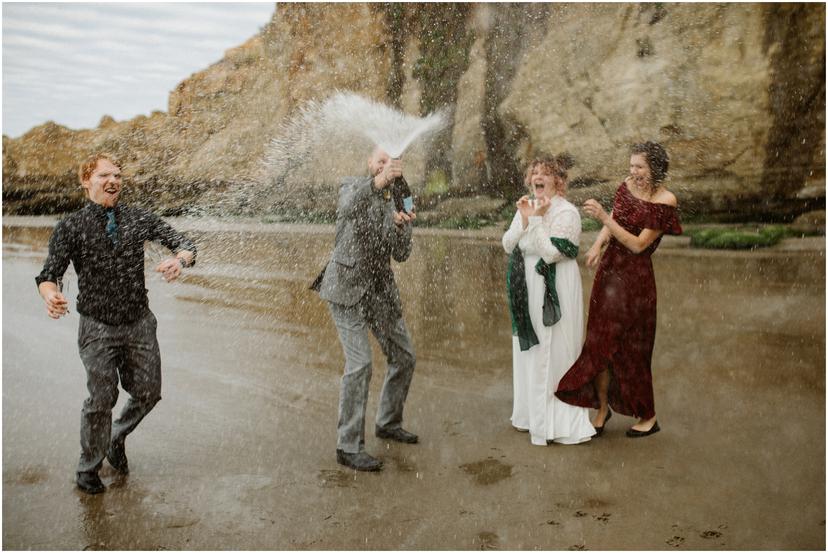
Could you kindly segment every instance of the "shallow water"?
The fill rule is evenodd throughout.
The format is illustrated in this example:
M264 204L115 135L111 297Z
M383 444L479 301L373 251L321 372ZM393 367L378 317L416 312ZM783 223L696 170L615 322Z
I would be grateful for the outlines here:
M601 438L580 446L531 447L527 435L511 430L511 336L504 290L505 257L496 238L418 231L410 261L395 267L407 321L419 361L406 408L406 426L422 436L419 445L390 444L372 437L371 423L384 370L378 347L368 411L367 448L386 461L382 474L353 473L334 463L338 383L344 359L325 304L307 287L326 260L334 239L330 228L228 226L220 231L192 231L200 246L199 264L173 285L148 272L151 307L158 317L164 376L163 399L126 443L132 474L122 479L104 467L105 494L89 498L73 489L73 470L77 460L79 411L85 395L85 377L76 349L77 313L55 322L47 318L34 286L51 229L5 225L3 245L3 546L12 549L495 549L664 549L672 546L693 549L825 549L825 248L784 252L718 253L665 247L654 257L659 299L658 331L653 363L657 412L662 432L645 440L628 441L622 432L633 420L618 416ZM582 267L586 300L595 273ZM151 247L147 264L161 260L162 250Z

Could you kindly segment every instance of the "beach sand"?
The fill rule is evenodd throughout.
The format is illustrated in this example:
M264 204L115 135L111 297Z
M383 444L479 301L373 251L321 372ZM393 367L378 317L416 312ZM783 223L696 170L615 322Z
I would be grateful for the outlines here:
M199 264L169 285L148 270L150 304L157 317L163 365L163 399L126 442L131 474L121 478L104 462L105 494L88 497L74 487L80 408L86 394L84 371L77 352L77 311L56 322L48 318L33 281L45 257L50 225L3 219L3 548L10 549L812 549L825 549L825 247L785 251L711 252L665 247L654 258L659 298L659 321L653 362L656 406L661 433L634 441L623 435L633 419L615 415L603 436L583 445L538 447L510 426L512 392L510 328L505 293L505 256L495 234L417 232L411 260L395 268L418 361L405 412L405 427L421 435L417 446L386 442L373 437L373 419L385 367L377 345L366 429L367 449L386 462L382 473L356 473L335 463L335 432L342 353L325 304L307 288L329 254L334 239L330 227L313 230L284 226L275 231L255 227L190 228L200 247ZM582 267L586 301L595 272ZM72 308L78 283L70 274L68 287ZM161 249L150 248L147 265L161 260Z

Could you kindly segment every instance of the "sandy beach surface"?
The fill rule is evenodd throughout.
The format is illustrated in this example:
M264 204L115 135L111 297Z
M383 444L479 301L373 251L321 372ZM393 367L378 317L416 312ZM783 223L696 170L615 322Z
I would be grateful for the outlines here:
M377 346L368 413L367 448L386 462L382 473L357 473L335 464L335 429L342 353L325 304L307 288L329 254L334 239L331 227L172 221L198 240L200 262L173 285L147 270L150 305L156 315L163 362L163 399L126 442L131 474L121 478L105 463L102 476L109 489L99 496L85 496L74 487L81 402L86 396L84 371L77 352L77 312L55 322L47 317L33 280L44 260L52 218L3 218L3 530L4 549L570 549L825 549L825 238L764 251L727 253L690 250L679 238L654 256L659 298L657 337L653 362L656 406L661 433L635 441L623 435L633 419L614 416L603 436L583 445L538 447L510 426L512 393L510 328L505 293L505 262L498 231L458 233L418 230L411 260L395 267L418 362L406 408L405 427L421 435L419 445L392 444L373 437L373 418L385 367ZM147 268L165 256L160 246L147 247ZM586 300L595 272L582 266ZM72 307L78 282L70 273L67 286Z

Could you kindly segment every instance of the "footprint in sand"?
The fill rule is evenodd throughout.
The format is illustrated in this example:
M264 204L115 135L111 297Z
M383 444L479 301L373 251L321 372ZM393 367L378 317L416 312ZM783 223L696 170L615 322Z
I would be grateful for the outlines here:
M475 541L480 543L479 548L481 550L494 550L498 549L499 543L499 536L493 532L483 531L478 534Z
M548 525L556 526L560 525L560 522L553 520L549 520L545 523Z
M41 466L30 466L21 470L16 476L15 480L20 484L31 485L38 484L47 480L48 478L48 468Z
M352 476L343 471L337 470L330 470L324 469L319 471L317 478L321 487L326 488L332 488L353 487L354 479Z
M673 536L673 537L667 540L666 543L671 546L675 547L679 547L685 540L686 539L680 536Z
M442 426L443 432L448 435L453 437L456 436L460 436L460 431L461 421L443 421Z
M512 466L491 458L486 460L460 465L461 469L468 474L472 475L477 484L486 485L493 484L507 478L512 477Z
M414 464L409 461L407 457L401 457L394 455L388 456L398 470L402 472L416 472L417 468Z

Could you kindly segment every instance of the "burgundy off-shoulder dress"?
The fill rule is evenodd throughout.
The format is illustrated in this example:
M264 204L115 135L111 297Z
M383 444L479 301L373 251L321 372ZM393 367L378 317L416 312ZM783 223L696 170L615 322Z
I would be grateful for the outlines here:
M633 253L612 236L597 269L590 300L586 342L578 359L560 381L556 393L558 398L572 405L599 408L599 400L592 380L605 369L610 369L609 404L612 409L621 414L647 419L655 416L652 382L651 361L656 329L656 287L651 257L661 241L661 236L640 254ZM665 234L682 234L676 207L641 200L632 195L624 182L615 193L612 218L627 231L637 236L646 228L661 231Z

